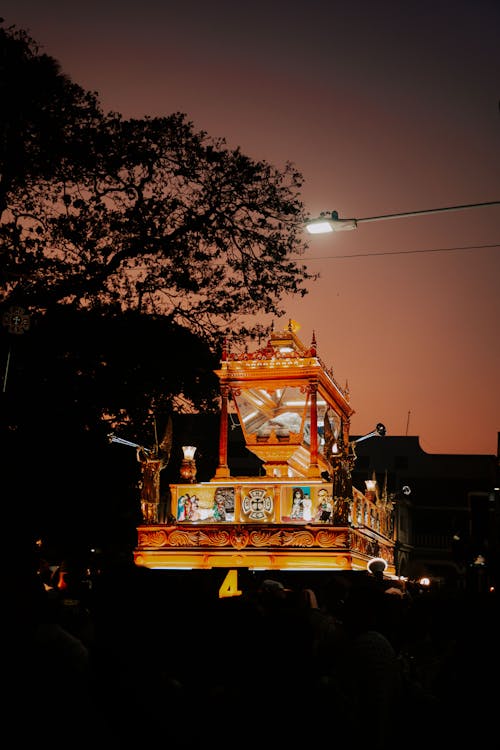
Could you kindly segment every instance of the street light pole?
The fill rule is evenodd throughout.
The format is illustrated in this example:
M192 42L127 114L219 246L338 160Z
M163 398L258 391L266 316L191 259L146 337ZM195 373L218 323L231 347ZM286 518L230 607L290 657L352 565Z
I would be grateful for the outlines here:
M470 209L496 205L500 205L500 201L491 201L482 203L460 205L447 207L427 209L401 213L387 214L378 216L344 219L340 219L337 211L327 212L322 212L318 218L306 221L306 228L309 233L315 234L354 229L361 223L392 219L409 217Z

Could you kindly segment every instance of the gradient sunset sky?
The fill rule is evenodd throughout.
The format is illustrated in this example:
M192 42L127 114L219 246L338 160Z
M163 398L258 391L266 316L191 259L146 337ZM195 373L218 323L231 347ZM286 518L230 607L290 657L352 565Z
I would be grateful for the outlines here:
M254 158L280 166L290 160L304 176L303 199L310 215L336 210L342 218L359 218L500 200L500 2L496 0L315 0L193 1L145 0L141 2L115 1L3 0L0 14L6 23L27 30L45 52L58 60L63 71L84 88L97 92L104 109L120 112L124 117L163 116L182 111L194 125ZM304 300L289 300L287 314L301 325L299 336L307 344L315 332L319 355L342 385L348 382L352 409L351 435L362 435L383 421L389 435L418 435L422 449L430 453L496 453L500 419L500 205L362 224L354 231L308 237L309 250L304 258L311 271L322 273Z

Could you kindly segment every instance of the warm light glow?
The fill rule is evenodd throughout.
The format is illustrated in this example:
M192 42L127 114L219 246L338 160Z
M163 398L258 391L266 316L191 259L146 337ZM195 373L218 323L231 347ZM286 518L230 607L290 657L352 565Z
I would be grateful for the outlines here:
M298 400L294 401L292 400L288 401L288 400L285 402L286 406L292 406L303 407L307 404L306 400ZM324 400L318 399L317 401L317 405L318 407L322 406L326 406L326 402Z
M422 586L426 587L430 586L431 582L429 578L427 577L423 577L419 579L419 584Z
M183 453L186 460L193 460L196 451L196 447L194 446L182 446Z
M307 231L312 234L318 234L332 232L334 231L332 226L330 222L322 219L310 222L306 226Z
M340 219L337 211L332 211L328 220L324 217L328 215L328 212L322 212L318 218L306 222L306 228L308 232L312 234L355 229L359 223L405 218L423 215L436 214L451 211L461 211L461 210L495 205L499 205L500 201L492 201L492 202L445 207L420 210L401 213L390 214L354 219Z
M327 233L335 231L351 230L357 227L357 219L339 219L338 214L335 210L326 219L327 213L321 214L319 218L306 222L306 229L309 233L314 234Z
M260 413L258 412L260 411L256 410L243 417L242 421L244 422L242 423L247 423L247 422L255 417Z

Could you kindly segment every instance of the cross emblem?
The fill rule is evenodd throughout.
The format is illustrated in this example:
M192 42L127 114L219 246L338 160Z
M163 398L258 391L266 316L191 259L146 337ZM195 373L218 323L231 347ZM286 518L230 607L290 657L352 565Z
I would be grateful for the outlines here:
M11 307L2 317L2 324L7 327L9 333L16 334L21 334L28 330L30 323L29 318L23 307Z

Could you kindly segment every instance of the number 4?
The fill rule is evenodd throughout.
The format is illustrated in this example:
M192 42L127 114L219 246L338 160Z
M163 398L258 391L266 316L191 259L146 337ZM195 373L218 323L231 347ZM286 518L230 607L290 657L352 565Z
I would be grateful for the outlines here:
M242 594L242 590L238 590L238 577L237 570L231 568L227 573L223 582L219 589L219 598L223 598L235 596L239 596Z

